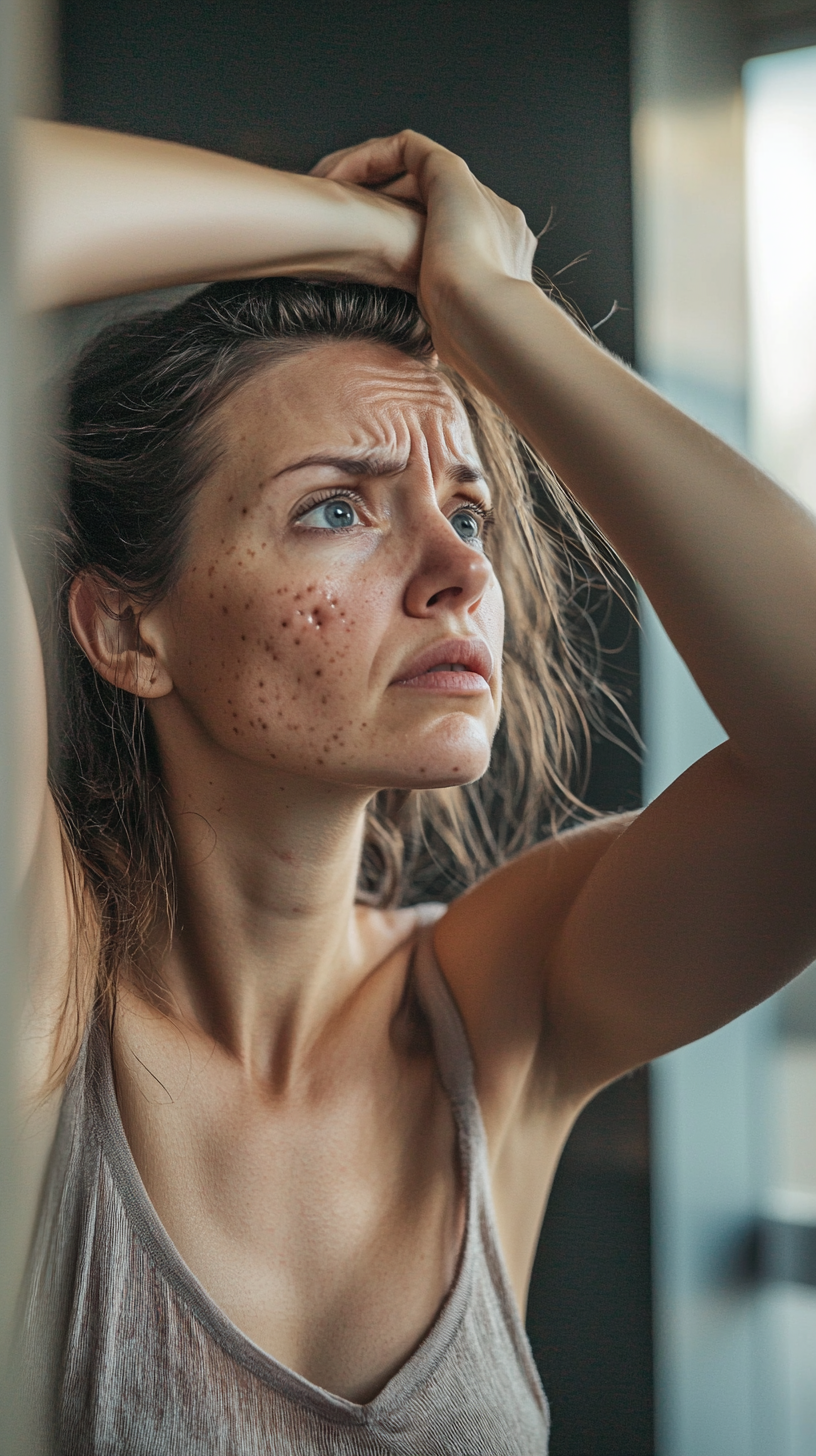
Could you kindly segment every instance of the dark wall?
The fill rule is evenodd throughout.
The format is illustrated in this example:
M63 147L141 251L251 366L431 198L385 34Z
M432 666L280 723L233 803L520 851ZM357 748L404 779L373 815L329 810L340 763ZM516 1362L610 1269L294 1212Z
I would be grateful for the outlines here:
M599 331L607 345L629 360L633 349L629 132L628 0L504 0L500 3L416 0L414 4L331 0L62 0L61 25L63 115L67 120L183 141L291 169L306 169L326 151L408 125L462 153L482 180L521 206L536 232L553 216L536 259L594 324L619 304L619 310ZM581 1118L559 1170L536 1264L527 1323L554 1413L553 1456L646 1456L652 1450L651 1359L646 1078L640 1075L603 1094ZM589 798L601 809L629 807L639 799L639 770L632 755L599 740ZM612 670L636 719L637 645L625 613L617 606L603 630Z
M554 225L540 252L541 266L554 273L588 251L591 256L574 274L571 289L593 324L616 302L631 309L631 234L629 201L627 5L619 0L586 0L581 6L540 0L503 0L503 4L424 0L409 5L368 0L312 0L309 4L254 0L65 0L63 7L63 94L65 119L194 143L296 170L307 169L323 152L408 125L465 154L478 177L522 206L537 232L555 209ZM606 327L603 338L628 358L632 349L631 313L627 310Z

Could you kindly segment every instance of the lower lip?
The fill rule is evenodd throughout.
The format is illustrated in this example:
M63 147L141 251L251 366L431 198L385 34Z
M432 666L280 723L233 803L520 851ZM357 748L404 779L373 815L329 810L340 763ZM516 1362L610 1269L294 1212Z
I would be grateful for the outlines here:
M395 682L392 686L453 694L470 694L488 691L489 685L482 675L474 672L431 671L412 678Z

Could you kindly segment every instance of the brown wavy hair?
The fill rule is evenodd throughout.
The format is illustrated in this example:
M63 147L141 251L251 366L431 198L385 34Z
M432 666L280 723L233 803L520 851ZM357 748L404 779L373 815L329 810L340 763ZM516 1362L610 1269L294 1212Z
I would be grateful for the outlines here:
M465 407L494 499L495 524L487 544L507 601L503 715L489 770L479 782L463 787L377 794L368 809L358 899L377 906L451 895L506 858L556 829L579 809L591 730L600 720L603 695L597 647L580 602L589 577L601 564L602 547L566 491L496 406L435 359L430 333L411 294L354 282L326 283L279 278L214 284L174 307L114 323L81 353L71 378L63 443L67 479L55 542L52 638L58 683L53 731L52 782L61 819L78 933L74 1016L64 1016L54 1080L64 1075L77 1049L86 1015L93 1004L113 1010L119 977L125 972L155 996L157 949L172 936L175 903L173 839L165 805L158 748L144 700L110 684L97 674L71 633L67 608L71 585L78 574L89 570L148 609L171 590L184 564L191 504L219 458L220 444L211 421L214 410L260 368L326 340L375 340L442 370Z

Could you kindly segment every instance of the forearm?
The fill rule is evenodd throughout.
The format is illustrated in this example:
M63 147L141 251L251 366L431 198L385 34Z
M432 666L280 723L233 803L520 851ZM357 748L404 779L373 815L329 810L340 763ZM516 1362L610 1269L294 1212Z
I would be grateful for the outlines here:
M323 277L355 276L409 286L418 262L422 223L417 214L388 200L336 182L285 173L171 143L51 123L25 121L19 124L19 289L23 307L38 310L174 284L232 277L303 273Z
M458 367L501 404L601 527L646 591L738 752L764 766L800 772L804 763L814 763L816 739L816 528L810 516L752 465L673 408L586 336L532 284L504 280L445 300L445 352Z

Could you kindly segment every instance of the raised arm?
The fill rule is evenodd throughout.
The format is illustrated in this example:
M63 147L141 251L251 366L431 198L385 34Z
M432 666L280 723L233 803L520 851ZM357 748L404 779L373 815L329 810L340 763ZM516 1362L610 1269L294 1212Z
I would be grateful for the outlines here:
M26 120L18 123L19 287L24 307L39 310L137 292L173 284L252 276L298 274L327 278L352 276L383 284L414 287L421 243L422 221L416 212L353 186L285 173L182 145L58 123Z
M540 1038L541 1065L556 1071L562 1088L580 1095L631 1066L706 1033L772 992L816 955L816 525L808 513L741 456L686 418L581 331L530 280L533 240L520 213L481 187L458 158L411 132L327 159L320 169L326 175L372 183L404 173L396 188L422 199L429 213L418 293L442 355L501 405L589 511L644 587L730 740L693 767L635 821L618 821L569 835L508 867L457 904L439 926L436 945L467 1009L471 1034L488 1065L497 1046L517 1057L534 1035Z

